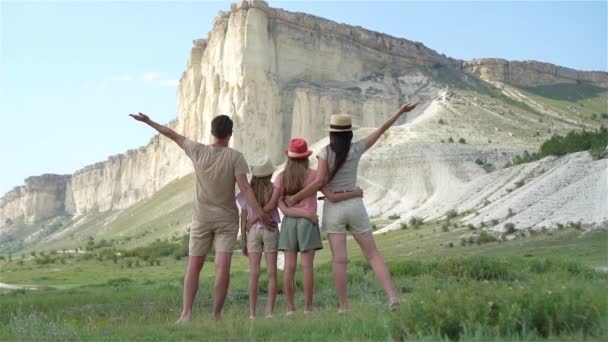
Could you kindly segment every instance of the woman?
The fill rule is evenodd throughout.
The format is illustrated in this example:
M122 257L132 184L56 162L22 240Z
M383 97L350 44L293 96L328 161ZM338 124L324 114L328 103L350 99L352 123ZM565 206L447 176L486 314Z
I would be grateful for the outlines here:
M365 257L379 279L389 300L389 308L394 311L399 305L399 300L395 292L389 272L376 246L372 233L371 223L361 197L356 197L343 201L334 203L326 201L323 212L322 227L327 233L332 255L332 270L336 289L339 301L339 313L348 311L346 266L347 266L346 235L349 231L359 245ZM352 125L350 115L332 115L330 127L330 144L321 150L318 156L318 171L314 182L295 195L286 197L285 201L287 205L292 205L309 196L322 188L330 190L335 193L344 193L356 190L357 169L360 158L365 151L375 144L381 135L398 120L401 115L414 109L419 103L406 103L381 126L364 139L352 143L353 131L358 128Z

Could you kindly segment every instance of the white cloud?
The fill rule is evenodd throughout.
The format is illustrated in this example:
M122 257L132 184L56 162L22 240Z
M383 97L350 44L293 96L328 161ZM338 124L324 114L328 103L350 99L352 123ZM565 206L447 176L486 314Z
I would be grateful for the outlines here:
M160 76L161 75L157 72L147 72L143 74L143 80L146 81L153 81L159 78Z
M167 87L173 87L178 86L179 82L178 80L163 80L159 81L160 86Z

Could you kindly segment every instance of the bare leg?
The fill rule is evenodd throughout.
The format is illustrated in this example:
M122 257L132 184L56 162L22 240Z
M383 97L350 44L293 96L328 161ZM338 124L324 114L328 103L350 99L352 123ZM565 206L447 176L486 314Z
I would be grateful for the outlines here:
M183 297L183 308L181 316L177 322L178 323L190 320L193 305L199 285L199 276L205 261L205 256L189 256L186 273L184 278Z
M315 250L310 250L301 253L301 264L303 272L303 284L304 290L305 312L312 312L313 308L314 277L314 268L313 264L314 260Z
M277 294L277 258L278 252L267 252L265 254L267 266L268 282L268 295L267 312L267 316L272 316L274 313L275 302Z
M249 252L249 271L250 269L249 278L249 294L250 314L250 318L254 318L256 315L256 310L258 294L258 284L260 272L260 265L262 253L254 252Z
M348 263L346 244L346 234L338 233L332 234L328 234L328 238L332 255L332 271L336 290L339 302L339 311L344 312L348 310L347 293L347 261Z
M295 275L297 260L297 252L293 252L285 251L284 254L285 259L284 270L284 291L287 301L288 310L288 314L296 310L294 297L295 279Z
M216 269L215 271L216 275L214 289L214 296L213 319L218 321L221 317L221 311L223 307L228 290L232 253L228 252L216 252L215 257L215 265Z
M354 236L368 262L371 266L383 287L387 296L391 301L397 298L392 282L390 274L384 262L384 261L377 248L372 233L365 233L354 235Z

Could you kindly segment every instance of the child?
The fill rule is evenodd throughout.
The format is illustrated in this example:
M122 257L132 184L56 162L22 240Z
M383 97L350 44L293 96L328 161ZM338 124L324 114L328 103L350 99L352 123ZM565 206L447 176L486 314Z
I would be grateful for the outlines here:
M265 212L269 212L274 222L272 226L265 226L254 214L252 208L248 206L243 195L239 194L236 199L242 209L241 214L241 233L243 254L249 258L250 275L249 280L249 290L250 320L255 319L258 293L258 285L262 252L265 252L268 278L268 297L266 317L272 319L277 291L277 261L279 234L278 227L280 220L276 202L270 205L270 200L273 193L273 185L270 179L275 169L268 157L263 157L257 164L252 166L252 177L250 185L258 203L263 207Z
M305 298L304 314L313 313L313 290L314 284L313 263L315 251L323 248L318 225L317 206L317 201L315 193L291 207L285 205L282 199L279 200L279 206L284 215L281 225L281 231L279 239L279 250L284 251L285 260L284 269L284 290L287 300L288 309L287 316L293 316L296 311L294 300L295 276L298 252L301 252L301 262L303 273L303 283ZM309 157L312 153L308 148L305 139L291 139L286 154L288 158L284 171L276 177L274 184L273 200L297 193L315 179L316 171L309 168Z

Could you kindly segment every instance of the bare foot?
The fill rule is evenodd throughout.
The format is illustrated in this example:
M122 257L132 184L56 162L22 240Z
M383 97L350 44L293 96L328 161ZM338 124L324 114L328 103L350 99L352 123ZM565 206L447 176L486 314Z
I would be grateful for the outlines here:
M182 316L173 324L178 325L182 325L187 324L191 322L191 316Z
M399 299L396 297L391 297L389 300L389 310L392 311L397 310L400 304L400 303Z

